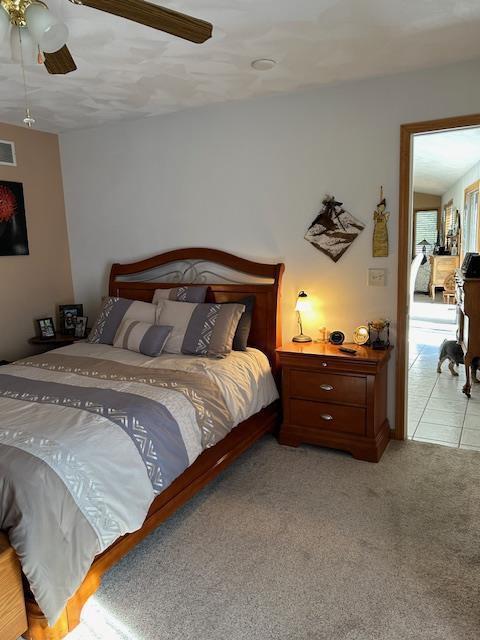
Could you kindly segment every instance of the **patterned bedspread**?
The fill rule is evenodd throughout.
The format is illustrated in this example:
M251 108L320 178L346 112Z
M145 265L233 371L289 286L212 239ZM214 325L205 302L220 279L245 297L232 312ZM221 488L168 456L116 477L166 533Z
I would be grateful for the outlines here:
M192 463L203 449L214 445L231 430L233 420L218 387L205 375L199 373L139 367L96 358L49 353L0 368L0 528L8 533L12 545L16 550L36 600L51 624L55 622L67 601L80 585L96 555L113 543L118 537L141 527L153 499Z

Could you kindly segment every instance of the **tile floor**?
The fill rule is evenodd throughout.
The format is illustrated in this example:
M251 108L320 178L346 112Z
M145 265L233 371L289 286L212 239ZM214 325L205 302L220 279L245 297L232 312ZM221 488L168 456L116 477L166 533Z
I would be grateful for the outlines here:
M465 381L465 372L463 364L458 367L459 377L453 377L448 368L448 361L444 362L441 375L437 373L439 348L444 339L455 339L455 325L431 324L426 322L410 328L409 370L408 381L408 437L414 440L434 443L456 448L480 450L480 384L476 385L472 384L472 397L468 400L461 390Z

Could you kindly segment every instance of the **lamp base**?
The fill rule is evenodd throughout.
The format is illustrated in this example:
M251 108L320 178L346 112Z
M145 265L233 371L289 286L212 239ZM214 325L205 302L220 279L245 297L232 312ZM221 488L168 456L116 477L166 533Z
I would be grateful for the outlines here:
M312 338L302 333L298 335L293 337L292 340L294 342L302 342L300 343L312 342Z

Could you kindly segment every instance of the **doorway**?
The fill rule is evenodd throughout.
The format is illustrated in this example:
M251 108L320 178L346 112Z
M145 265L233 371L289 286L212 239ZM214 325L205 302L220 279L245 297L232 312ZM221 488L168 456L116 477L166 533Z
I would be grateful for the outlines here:
M452 446L480 449L480 395L470 403L462 393L466 370L462 365L448 370L448 360L443 363L442 373L437 372L440 347L445 340L457 341L457 312L455 294L454 273L461 266L465 253L479 250L480 244L478 213L478 191L475 187L474 165L480 170L480 115L476 115L403 125L401 131L399 233L396 389L396 418L395 439L409 438ZM450 354L458 353L450 343Z

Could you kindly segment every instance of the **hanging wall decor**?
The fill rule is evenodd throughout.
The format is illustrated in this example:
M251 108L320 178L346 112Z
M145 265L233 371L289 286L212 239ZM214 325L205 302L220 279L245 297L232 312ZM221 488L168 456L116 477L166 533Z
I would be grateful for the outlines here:
M364 224L358 220L342 207L342 202L336 201L334 196L327 195L322 202L322 208L304 236L307 241L331 258L336 263L364 228Z
M24 202L23 187L21 183L5 181L0 181L0 256L27 255L29 254Z
M373 252L372 253L373 257L387 257L389 254L388 239L388 229L387 224L390 214L390 213L386 211L386 201L383 192L383 185L380 189L380 201L377 205L374 215Z

